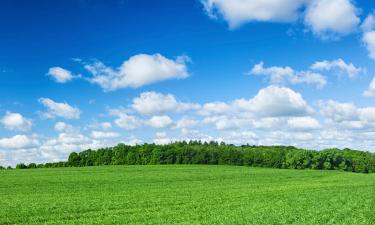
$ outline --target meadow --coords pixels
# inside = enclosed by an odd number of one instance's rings
[[[165,224],[276,224],[375,224],[375,174],[365,174],[336,171],[254,168],[241,166],[191,165],[136,165],[132,166],[113,166],[46,168],[27,170],[0,170],[0,224]]]

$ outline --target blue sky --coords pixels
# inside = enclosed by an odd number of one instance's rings
[[[87,0],[75,1],[5,1],[0,2],[0,165],[13,165],[19,162],[42,162],[64,160],[71,151],[110,146],[121,142],[132,144],[147,142],[164,143],[179,140],[196,139],[222,141],[237,144],[293,145],[306,148],[348,147],[373,151],[375,132],[375,38],[374,2],[362,0],[279,0],[275,1],[241,0],[227,1],[223,0],[159,1],[132,0],[112,1]]]

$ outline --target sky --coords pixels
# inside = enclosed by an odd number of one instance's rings
[[[70,152],[114,146],[119,143],[132,145],[146,143],[164,144],[182,140],[222,141],[238,145],[291,145],[307,149],[346,148],[375,151],[375,45],[375,2],[364,0],[195,0],[178,1],[168,0],[157,1],[135,0],[60,0],[52,1],[2,0],[0,5],[0,165],[4,166],[34,162],[39,163],[65,160]]]

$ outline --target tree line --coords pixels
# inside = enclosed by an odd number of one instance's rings
[[[337,170],[365,173],[371,173],[375,172],[375,154],[373,153],[348,149],[328,149],[319,151],[300,149],[290,146],[257,146],[247,145],[237,146],[225,143],[192,141],[189,142],[183,141],[165,145],[149,144],[145,144],[133,146],[122,144],[113,147],[94,150],[89,149],[78,153],[72,152],[66,161],[60,162],[40,164],[31,163],[27,165],[25,164],[17,164],[16,169],[67,167],[99,166],[104,165],[133,165],[178,164],[196,164],[219,165],[231,165],[261,167],[272,168],[296,169]]]

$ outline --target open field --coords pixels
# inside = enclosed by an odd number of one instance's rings
[[[170,165],[166,166],[113,166],[20,170],[8,170],[0,171],[0,224],[171,224],[313,224],[375,224],[375,174],[358,174],[346,172],[328,171],[267,169],[233,166],[183,166]]]

